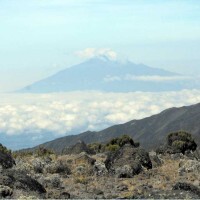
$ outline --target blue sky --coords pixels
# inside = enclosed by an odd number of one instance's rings
[[[88,48],[109,48],[116,52],[119,59],[128,59],[138,63],[144,63],[148,65],[182,73],[200,75],[200,1],[196,0],[169,0],[167,1],[149,0],[90,0],[10,0],[0,0],[0,91],[14,90],[21,87],[52,74],[73,64],[81,62],[85,58],[78,57],[75,52]]]

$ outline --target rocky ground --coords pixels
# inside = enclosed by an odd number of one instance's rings
[[[198,149],[194,151],[188,151],[184,153],[156,153],[155,151],[147,152],[143,149],[129,144],[125,144],[119,149],[110,153],[107,152],[94,154],[89,154],[85,152],[80,152],[76,150],[76,154],[71,153],[66,155],[44,154],[13,154],[14,160],[9,153],[3,152],[0,153],[0,163],[1,167],[0,182],[0,192],[1,198],[14,199],[12,198],[23,199],[46,199],[44,198],[55,199],[81,198],[88,199],[114,199],[118,198],[123,199],[200,199],[200,157]]]

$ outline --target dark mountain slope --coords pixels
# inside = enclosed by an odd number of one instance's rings
[[[124,124],[116,125],[113,126],[98,132],[92,132],[88,131],[77,135],[67,136],[42,144],[44,146],[52,149],[58,152],[62,152],[63,148],[68,147],[76,143],[80,140],[84,141],[86,143],[101,142],[105,142],[114,137],[119,136],[123,134],[127,134],[133,137],[135,140],[140,142],[142,146],[149,149],[154,148],[158,146],[163,143],[164,139],[169,132],[180,130],[185,130],[192,133],[199,144],[200,144],[200,103],[195,105],[182,107],[180,108],[171,108],[164,111],[156,115],[146,118],[139,120],[133,120]]]

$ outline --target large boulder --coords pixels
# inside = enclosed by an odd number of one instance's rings
[[[94,172],[93,167],[94,169],[94,165],[96,161],[95,159],[87,155],[86,153],[82,152],[81,154],[77,155],[74,159],[74,163],[76,167],[76,168],[73,169],[73,173],[77,175],[86,175],[88,176],[93,174]]]
[[[3,170],[0,176],[0,185],[8,186],[10,188],[14,190],[19,190],[23,192],[30,193],[32,193],[40,195],[45,194],[46,192],[45,188],[38,182],[34,179],[30,177],[24,173],[21,172],[16,170]]]
[[[83,152],[81,153],[74,158],[74,161],[76,165],[81,165],[82,164],[89,165],[93,166],[96,161],[94,158],[92,158],[85,153]]]
[[[94,152],[82,141],[77,141],[79,142],[74,145],[70,147],[63,149],[63,152],[61,153],[66,154],[79,154],[83,152],[87,153],[88,154],[94,154]]]
[[[98,161],[96,161],[93,168],[94,170],[95,175],[98,176],[104,176],[108,174],[108,171],[105,165],[105,163]]]
[[[149,156],[151,160],[153,168],[160,167],[164,162],[159,156],[158,154],[157,156],[157,153],[153,151],[151,151],[150,153],[149,151]]]
[[[139,174],[143,169],[143,167],[149,169],[153,168],[152,167],[152,164],[148,153],[143,149],[139,148],[135,148],[131,145],[124,145],[124,146],[115,152],[111,153],[108,157],[105,162],[106,167],[108,170],[110,174],[114,174],[118,177],[123,177],[130,178],[137,174]]]

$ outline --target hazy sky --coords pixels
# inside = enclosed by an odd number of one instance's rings
[[[117,53],[119,59],[129,59],[137,63],[143,63],[152,66],[166,69],[187,74],[200,74],[200,0],[167,0],[169,1],[160,0],[81,0],[0,0],[0,91],[12,90],[26,85],[56,72],[73,64],[81,62],[84,58],[78,57],[76,52],[89,48],[98,48],[96,49],[108,48]]]

